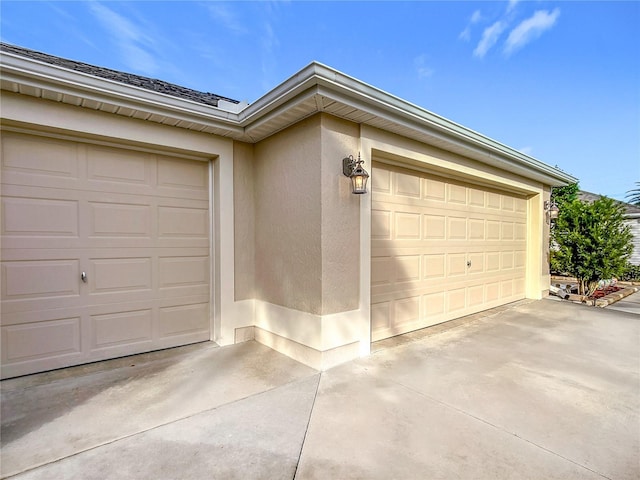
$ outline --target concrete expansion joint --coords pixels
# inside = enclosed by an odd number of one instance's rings
[[[292,479],[293,480],[296,478],[305,443],[307,438],[309,427],[313,414],[321,380],[323,375],[322,371],[319,372],[313,399],[311,405],[304,434],[297,457],[297,459]]]
[[[459,413],[482,423],[490,427],[512,436],[548,453],[587,470],[608,480],[614,480],[605,475],[554,451],[547,448],[520,435],[515,432],[510,431],[502,427],[462,409],[426,394],[418,390],[404,384],[396,380],[390,379],[390,381],[409,391],[446,408],[451,409]]]
[[[28,468],[10,474],[6,476],[0,476],[0,480],[7,480],[48,465],[56,463],[66,459],[72,458],[93,450],[99,449],[105,446],[115,444],[126,439],[133,438],[175,423],[189,419],[208,412],[212,412],[241,402],[248,399],[261,396],[295,383],[306,380],[308,377],[294,379],[290,381],[259,392],[253,393],[226,403],[221,404],[211,408],[201,410],[188,415],[176,418],[130,434],[120,436],[97,444],[90,447],[78,450],[71,454],[62,456],[37,464],[32,465]],[[316,388],[311,406],[303,440],[296,465],[296,471],[299,462],[311,417],[317,396],[322,372],[317,372],[318,377]]]

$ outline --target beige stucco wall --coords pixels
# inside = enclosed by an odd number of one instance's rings
[[[234,219],[234,239],[235,301],[255,298],[255,201],[254,176],[253,145],[240,142],[234,142],[233,161]]]
[[[359,147],[359,125],[319,113],[254,145],[234,142],[234,250],[236,311],[251,312],[253,326],[244,327],[237,318],[236,341],[255,339],[316,368],[326,368],[369,352],[370,347],[368,303],[368,277],[362,270],[368,271],[369,261],[361,262],[361,242],[368,239],[369,231],[362,231],[362,207],[368,205],[368,197],[351,194],[350,180],[342,174],[342,158],[349,155],[357,156]]]
[[[349,180],[342,174],[341,159],[351,154],[357,156],[359,145],[359,125],[323,114],[314,116],[267,139],[256,144],[253,151],[253,172],[247,172],[246,165],[250,164],[251,154],[248,146],[236,143],[234,183],[236,190],[236,264],[242,271],[236,270],[236,299],[248,298],[251,271],[247,259],[252,253],[249,249],[245,258],[242,247],[252,233],[255,239],[255,297],[263,301],[313,314],[326,315],[356,309],[358,305],[359,283],[359,197],[351,193]],[[249,189],[252,177],[254,184],[254,212],[249,208],[250,194],[243,192]],[[255,218],[254,232],[245,224]]]
[[[319,180],[321,169],[321,125],[319,116],[313,116],[254,145],[255,241],[255,296],[259,300],[297,310],[317,314],[322,313],[321,198],[321,184]]]
[[[358,256],[360,236],[360,215],[359,206],[364,196],[351,194],[351,181],[342,174],[342,159],[350,154],[356,157],[359,149],[359,125],[328,115],[322,115],[322,142],[321,169],[322,207],[321,218],[322,240],[322,315],[358,309],[360,255]]]

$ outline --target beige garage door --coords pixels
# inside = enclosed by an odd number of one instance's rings
[[[372,179],[372,217],[371,304],[372,337],[374,341],[421,328],[524,298],[525,287],[526,233],[526,200],[516,195],[381,164],[374,164]]]
[[[3,378],[206,340],[210,338],[209,303],[209,163],[118,148],[5,132],[2,137],[1,292],[2,374]]]

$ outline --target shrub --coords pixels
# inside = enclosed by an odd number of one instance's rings
[[[620,276],[619,280],[626,281],[633,281],[640,282],[640,265],[628,264],[624,273]]]

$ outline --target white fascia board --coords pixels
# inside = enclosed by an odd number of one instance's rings
[[[218,109],[212,106],[164,94],[79,72],[9,53],[3,52],[1,57],[2,77],[7,80],[38,88],[45,88],[61,93],[159,115],[225,130],[234,138],[250,138],[250,130],[287,110],[308,94],[319,93],[333,100],[429,135],[466,149],[472,157],[489,164],[516,171],[527,177],[535,178],[549,185],[556,186],[577,182],[574,177],[496,141],[320,63],[313,62],[238,113]]]
[[[3,80],[14,81],[20,84],[36,88],[49,89],[55,92],[126,108],[137,110],[221,129],[227,129],[233,135],[241,135],[243,130],[237,123],[237,113],[219,110],[215,107],[130,85],[26,58],[2,51],[1,60],[1,75]]]
[[[239,114],[241,124],[248,128],[262,116],[273,113],[301,92],[314,86],[318,86],[317,92],[333,100],[429,135],[464,148],[475,158],[487,163],[504,169],[515,170],[527,177],[532,177],[549,185],[558,186],[577,182],[576,178],[512,148],[386,92],[317,62],[313,62],[249,106]]]

